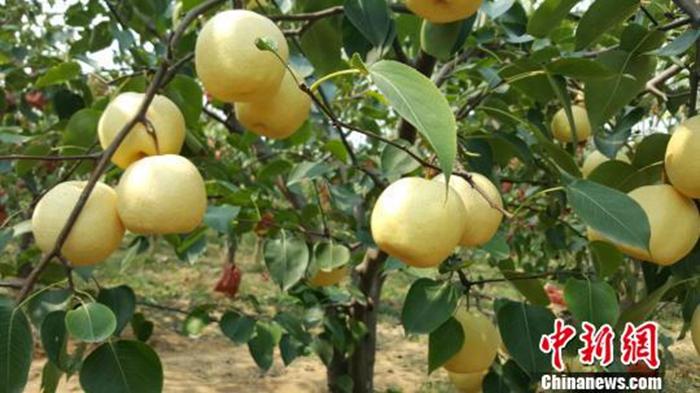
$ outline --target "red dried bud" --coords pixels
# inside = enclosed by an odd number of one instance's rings
[[[222,272],[222,275],[217,284],[214,291],[222,293],[231,298],[235,297],[239,289],[242,277],[242,273],[240,269],[234,264],[226,264]]]

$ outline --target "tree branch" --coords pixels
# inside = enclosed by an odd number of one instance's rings
[[[680,8],[690,17],[692,23],[696,28],[700,23],[700,7],[696,0],[673,0],[676,5]]]

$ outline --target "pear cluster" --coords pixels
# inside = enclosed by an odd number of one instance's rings
[[[403,178],[393,183],[382,192],[375,205],[371,217],[371,230],[375,242],[381,250],[411,266],[422,268],[436,267],[452,254],[458,245],[477,246],[485,244],[495,235],[502,220],[502,213],[490,205],[494,203],[502,208],[502,200],[498,189],[484,176],[475,173],[471,175],[476,187],[488,196],[488,200],[465,180],[456,176],[450,178],[449,186],[445,185],[445,177],[441,175],[432,180],[415,177]]]
[[[405,4],[412,12],[430,22],[438,24],[450,23],[469,18],[477,12],[482,4],[483,0],[406,0]]]
[[[461,325],[464,333],[464,341],[461,349],[442,366],[448,371],[449,378],[460,393],[475,393],[481,391],[483,380],[495,358],[501,343],[500,336],[496,327],[487,317],[479,313],[459,308],[453,316]]]
[[[700,165],[697,160],[700,155],[700,117],[693,117],[680,124],[675,130],[668,144],[665,154],[665,170],[671,184],[662,184],[643,186],[630,192],[629,196],[639,204],[646,214],[650,224],[651,234],[648,250],[630,247],[623,244],[615,244],[621,251],[635,258],[662,266],[671,265],[681,260],[693,250],[700,237],[700,214],[695,199],[700,198]],[[596,231],[589,229],[589,240],[609,240]]]
[[[146,112],[145,121],[136,124],[119,146],[112,157],[112,162],[124,170],[116,190],[99,181],[95,186],[61,250],[61,254],[75,266],[92,265],[104,260],[120,246],[125,230],[138,234],[171,234],[186,233],[195,229],[202,221],[207,205],[205,185],[202,177],[196,167],[187,159],[179,155],[185,138],[185,119],[174,103],[164,96],[156,95]],[[35,208],[32,218],[32,228],[38,247],[45,252],[51,252],[87,182],[69,181],[57,185],[44,195]],[[146,95],[137,93],[122,93],[109,103],[98,122],[98,137],[103,148],[107,148],[127,123],[136,116]]]
[[[283,139],[289,137],[300,128],[309,116],[311,104],[310,97],[299,88],[297,75],[293,75],[285,66],[289,56],[289,49],[282,31],[268,18],[252,11],[244,10],[230,10],[219,13],[207,21],[197,37],[195,48],[195,65],[198,76],[206,90],[212,97],[223,102],[235,104],[234,108],[238,119],[244,127],[254,133],[272,139]],[[277,53],[259,49],[261,40]]]

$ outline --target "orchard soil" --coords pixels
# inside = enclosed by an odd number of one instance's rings
[[[234,392],[277,393],[325,393],[325,368],[317,357],[298,358],[291,366],[285,368],[276,352],[274,366],[265,374],[261,373],[253,361],[246,346],[236,346],[221,334],[217,324],[212,322],[198,338],[185,337],[180,333],[184,314],[139,305],[137,309],[156,324],[150,341],[162,359],[165,375],[164,393],[225,393]],[[251,314],[273,314],[274,305],[283,305],[287,301],[267,277],[253,240],[249,239],[239,250],[236,261],[244,272],[239,296],[234,300],[225,299],[212,291],[222,270],[221,250],[211,245],[194,265],[179,261],[164,247],[125,261],[122,255],[116,255],[97,270],[96,275],[102,286],[129,285],[134,289],[140,301],[186,310],[195,305],[215,303],[220,311],[228,306],[249,310]],[[441,370],[430,376],[426,375],[427,361],[427,337],[404,336],[399,319],[403,297],[413,277],[408,273],[391,273],[384,292],[384,301],[381,311],[376,376],[376,391],[390,393],[449,393],[456,392],[447,381],[447,374]],[[670,347],[675,358],[665,377],[666,392],[683,392],[700,391],[700,375],[697,368],[698,360],[690,338],[686,338]],[[37,345],[26,392],[40,392],[41,370],[46,359]],[[665,333],[674,336],[680,331],[681,321],[678,308],[666,307],[660,320]],[[483,294],[517,296],[509,284],[497,284],[483,290]],[[58,393],[82,392],[76,375],[68,381],[62,380]],[[486,277],[499,276],[482,262],[471,268]],[[479,305],[490,314],[490,305],[485,302]],[[131,334],[128,327],[123,334],[128,338]]]

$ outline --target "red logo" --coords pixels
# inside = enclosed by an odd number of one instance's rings
[[[660,365],[658,350],[658,325],[654,322],[646,322],[636,327],[632,323],[627,323],[620,337],[620,350],[621,362],[625,365],[631,365],[643,362],[652,370],[658,369]],[[588,322],[582,322],[583,331],[578,337],[584,345],[578,352],[580,363],[584,365],[600,364],[603,368],[613,363],[615,351],[615,332],[611,326],[606,324],[599,328]],[[538,348],[544,353],[551,354],[552,367],[557,371],[562,372],[565,368],[563,357],[563,352],[567,344],[576,336],[577,332],[575,326],[567,325],[563,319],[555,319],[553,329],[553,333],[542,335]]]
[[[554,332],[549,335],[542,335],[539,345],[540,350],[544,353],[552,353],[552,366],[558,371],[562,372],[565,368],[563,360],[562,352],[566,345],[576,336],[576,329],[572,326],[568,325],[561,319],[556,319],[554,325]]]
[[[585,321],[582,325],[584,332],[578,337],[584,344],[583,348],[578,350],[580,362],[584,365],[593,365],[597,359],[602,367],[608,366],[613,362],[615,333],[610,325],[606,324],[597,330],[594,325]]]
[[[624,330],[621,337],[621,361],[625,366],[644,361],[648,367],[654,370],[659,368],[660,364],[658,353],[658,325],[654,322],[646,322],[636,327],[630,323],[626,323]]]

